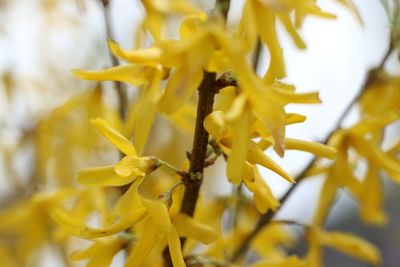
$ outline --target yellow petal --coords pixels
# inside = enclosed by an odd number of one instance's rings
[[[229,155],[227,163],[227,174],[229,181],[235,184],[239,184],[244,176],[245,172],[245,163],[247,155],[248,146],[250,141],[249,136],[249,131],[251,124],[251,115],[250,111],[247,106],[243,111],[242,115],[235,120],[229,123],[232,135],[232,145],[231,152]]]
[[[387,221],[387,216],[382,209],[384,202],[382,183],[378,174],[378,170],[374,166],[370,165],[368,168],[367,173],[363,182],[362,183],[362,187],[360,191],[360,212],[362,220],[367,223],[371,223],[379,225],[384,225]]]
[[[183,259],[181,244],[179,236],[177,230],[173,227],[172,227],[170,232],[167,233],[167,239],[170,253],[172,262],[174,267],[186,267],[186,265]]]
[[[267,73],[265,75],[264,80],[266,84],[270,84],[276,80],[286,76],[285,72],[285,68],[283,58],[283,51],[280,45],[277,34],[275,26],[275,17],[272,11],[267,7],[262,6],[262,4],[254,1],[255,8],[254,6],[255,11],[257,26],[261,41],[266,44],[270,53],[270,62]]]
[[[286,149],[291,149],[305,151],[312,153],[317,156],[320,157],[325,157],[330,159],[334,159],[336,155],[336,149],[333,147],[323,144],[296,139],[290,138],[285,138],[285,145]]]
[[[166,87],[165,92],[160,101],[160,105],[159,106],[161,111],[167,114],[173,113],[189,99],[194,93],[200,84],[203,77],[203,70],[200,68],[191,73],[187,73],[188,66],[184,66],[177,69],[171,75],[168,82]]]
[[[119,239],[115,239],[113,240],[108,242],[104,242],[96,244],[96,248],[94,253],[92,257],[86,266],[89,267],[108,267],[111,265],[113,258],[116,253],[122,249],[122,243]]]
[[[108,43],[111,50],[113,54],[122,59],[131,62],[141,64],[156,66],[160,60],[162,56],[162,51],[161,49],[157,47],[153,47],[145,49],[141,49],[137,50],[129,51],[121,49],[119,45],[112,41],[109,41]]]
[[[179,213],[174,215],[172,219],[174,225],[180,236],[192,238],[201,242],[205,244],[209,244],[215,241],[218,237],[217,232],[211,227],[207,225],[203,224],[189,216],[185,214]]]
[[[161,81],[164,74],[162,70],[158,69],[155,73],[150,82],[148,87],[142,89],[143,97],[140,98],[138,111],[136,115],[136,118],[134,130],[134,144],[139,154],[141,154],[144,147],[146,143],[155,119],[157,114],[159,101],[161,97]]]
[[[322,102],[319,98],[319,93],[317,92],[301,93],[297,93],[289,92],[286,90],[274,88],[274,89],[273,93],[276,100],[282,103],[287,103],[308,104],[318,104]]]
[[[66,231],[70,234],[75,236],[79,236],[80,234],[81,228],[82,230],[85,226],[86,225],[82,222],[78,221],[74,218],[66,211],[63,209],[57,209],[51,213],[51,216],[56,223],[58,224]]]
[[[91,122],[98,131],[112,143],[122,152],[127,155],[137,156],[136,150],[129,140],[114,129],[108,124],[108,122],[103,119],[99,118],[95,118],[97,119],[92,119]]]
[[[324,183],[321,191],[320,194],[318,205],[314,215],[313,221],[313,225],[316,226],[322,226],[324,223],[328,213],[336,195],[336,185],[334,181],[334,178],[328,175]]]
[[[214,111],[205,118],[204,123],[204,127],[210,134],[212,136],[218,139],[222,138],[225,134],[227,130],[227,128],[225,124],[225,119],[224,112],[222,111]]]
[[[306,119],[306,117],[300,114],[294,113],[288,113],[286,114],[285,123],[286,125],[298,123],[301,123],[305,121]]]
[[[74,251],[70,256],[70,259],[73,261],[78,261],[86,259],[92,257],[96,251],[96,247],[97,243],[94,243],[94,244],[83,250]]]
[[[124,266],[127,267],[140,267],[144,266],[145,262],[151,251],[157,242],[159,236],[158,229],[150,218],[146,218],[144,222],[143,232],[139,240],[135,246],[132,252],[129,256]]]
[[[167,206],[163,203],[159,201],[155,201],[146,199],[143,199],[143,203],[147,210],[148,214],[153,221],[154,223],[161,233],[170,232],[171,230],[172,225]]]
[[[90,168],[79,170],[77,176],[77,181],[83,185],[92,186],[120,186],[128,184],[132,182],[136,178],[131,176],[121,176],[117,174],[114,170],[114,166],[106,166],[104,167]]]
[[[249,150],[247,154],[247,159],[250,163],[254,164],[258,164],[264,166],[264,167],[269,169],[278,174],[286,180],[291,183],[295,182],[294,178],[283,169],[275,162],[262,151],[253,143],[249,146]]]
[[[187,103],[186,103],[174,113],[168,116],[167,118],[171,120],[174,123],[181,129],[182,129],[191,134],[195,133],[194,132],[194,127],[193,123],[196,119],[196,106],[189,102]]]
[[[146,175],[147,174],[152,172],[158,168],[160,166],[158,160],[154,157],[142,157],[130,156],[128,155],[123,158],[115,165],[114,169],[117,174],[121,176],[131,176],[135,178]]]
[[[226,114],[226,120],[229,121],[233,121],[238,119],[243,113],[247,103],[247,100],[246,95],[242,94],[237,97],[234,100],[229,110]]]
[[[100,237],[112,235],[116,233],[120,232],[134,225],[139,221],[143,219],[146,214],[146,209],[142,208],[137,208],[130,211],[122,217],[117,221],[110,225],[103,228],[93,228],[87,227],[81,230],[80,235],[81,237],[90,239]]]
[[[303,49],[307,48],[306,47],[306,45],[296,30],[290,19],[289,13],[278,13],[278,16],[279,18],[286,30],[290,35],[298,48]]]
[[[373,164],[383,169],[387,172],[393,177],[395,178],[399,177],[400,171],[400,163],[389,156],[385,153],[376,145],[372,144],[368,141],[357,138],[352,137],[350,142],[357,151],[360,154],[367,158]]]
[[[188,37],[189,37],[194,33],[199,30],[200,26],[204,23],[204,21],[200,16],[196,15],[192,15],[185,17],[182,21],[179,30],[180,36],[182,39]]]
[[[222,111],[226,113],[227,111],[231,109],[232,104],[237,97],[237,94],[238,88],[237,88],[233,86],[227,86],[220,90],[216,97],[214,106],[214,110],[218,110]]]
[[[113,211],[113,215],[115,218],[122,217],[133,209],[140,208],[144,207],[143,206],[141,198],[138,192],[138,186],[142,183],[144,178],[142,177],[138,177],[140,178],[136,179],[126,192],[119,198],[117,203]]]
[[[263,261],[250,265],[250,267],[306,267],[308,266],[306,262],[305,261],[300,259],[295,256],[291,256],[289,257],[284,259],[272,261]]]
[[[126,82],[134,86],[139,86],[147,83],[154,72],[154,68],[139,66],[141,65],[126,64],[128,65],[121,65],[114,67],[106,69],[93,71],[75,70],[72,71],[74,75],[82,79],[88,80],[101,81],[115,81]]]
[[[331,232],[321,232],[321,242],[325,245],[340,251],[345,254],[346,254],[375,265],[379,265],[381,262],[381,254],[376,246],[363,239],[352,234],[336,231]]]
[[[273,195],[272,192],[261,176],[259,172],[255,166],[253,167],[254,175],[254,182],[250,182],[245,179],[244,181],[247,188],[253,193],[253,197],[255,205],[258,211],[262,213],[266,213],[270,209],[274,211],[277,209],[280,203]]]
[[[349,129],[349,132],[357,136],[361,136],[367,133],[382,130],[385,126],[394,122],[399,119],[400,113],[396,112],[388,112],[381,115],[366,118],[362,121],[358,123],[354,126]]]

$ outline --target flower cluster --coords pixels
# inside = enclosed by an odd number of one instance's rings
[[[399,79],[377,71],[371,72],[360,97],[360,121],[346,129],[337,129],[326,144],[286,136],[286,127],[304,122],[307,118],[301,114],[286,112],[287,105],[320,104],[318,92],[298,92],[295,86],[284,81],[286,75],[283,51],[277,33],[277,23],[282,25],[298,48],[305,50],[306,46],[298,30],[306,17],[316,16],[322,19],[333,19],[337,17],[321,9],[315,0],[246,0],[239,23],[231,25],[227,18],[229,0],[217,0],[216,9],[206,13],[186,0],[141,0],[146,15],[139,31],[135,48],[126,50],[110,39],[108,43],[111,53],[125,63],[100,70],[73,70],[74,75],[85,80],[124,82],[137,94],[127,99],[126,118],[104,104],[104,87],[73,97],[39,125],[37,135],[38,176],[55,178],[56,193],[48,195],[35,193],[19,206],[0,213],[0,235],[17,225],[20,231],[8,233],[18,237],[16,243],[22,246],[20,263],[26,266],[36,247],[48,240],[61,246],[64,252],[73,249],[72,255],[65,255],[66,262],[86,260],[87,266],[110,266],[118,252],[124,255],[123,266],[180,266],[322,267],[322,247],[327,246],[375,265],[381,264],[381,256],[376,247],[363,239],[348,233],[324,230],[324,224],[338,188],[346,188],[360,203],[360,216],[366,223],[383,224],[388,218],[382,209],[383,193],[379,175],[382,171],[396,181],[400,179],[400,163],[397,157],[399,142],[388,149],[382,149],[385,127],[399,119],[400,98]],[[281,200],[274,195],[260,169],[265,168],[277,174],[292,185],[292,189],[306,177],[297,179],[273,160],[269,153],[283,157],[288,149],[314,154],[315,162],[305,176],[323,175],[325,179],[316,213],[310,225],[302,225],[297,222],[272,219],[288,195]],[[231,196],[209,195],[202,185],[203,180],[213,180],[203,170],[212,164],[224,164],[226,179],[235,190]],[[304,227],[308,248],[305,257],[292,255],[285,249],[295,245],[297,239],[285,224],[296,224]],[[250,57],[259,57],[259,47],[266,47],[271,59],[265,74],[259,76]],[[165,30],[170,16],[179,16],[181,20],[177,37],[169,38]],[[0,243],[0,263],[7,262],[6,266],[14,266],[8,247]],[[72,236],[91,241],[86,248],[76,249]],[[187,138],[182,138],[182,131],[193,135],[193,148],[185,154]],[[111,159],[89,160],[111,150],[120,152]],[[367,169],[362,178],[356,174],[357,163],[366,162]],[[254,260],[249,261],[241,256],[248,248],[255,252]],[[343,4],[359,16],[351,0],[340,0]],[[32,242],[19,240],[33,232]],[[52,231],[47,236],[46,229],[50,224]],[[103,143],[106,138],[112,145]]]

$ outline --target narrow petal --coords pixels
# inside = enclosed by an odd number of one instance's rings
[[[129,140],[114,129],[110,126],[108,122],[103,119],[99,118],[95,118],[97,119],[92,119],[91,122],[97,130],[113,144],[122,152],[127,155],[137,156],[137,153],[135,148]]]
[[[218,236],[217,232],[211,227],[202,223],[185,214],[179,213],[174,215],[172,219],[174,225],[180,236],[192,238],[201,242],[205,244],[209,244],[217,240]]]
[[[249,150],[247,154],[247,159],[250,163],[254,164],[258,164],[268,169],[269,169],[278,174],[286,180],[291,183],[295,182],[294,178],[283,169],[275,162],[262,151],[253,143],[250,145]]]
[[[382,183],[378,174],[378,169],[371,164],[368,169],[363,182],[362,183],[362,187],[360,191],[360,211],[361,217],[365,223],[372,223],[378,225],[384,225],[387,221],[387,214],[383,211],[384,201]]]
[[[124,266],[125,267],[142,267],[145,263],[147,258],[157,242],[159,235],[158,229],[150,218],[146,218],[144,222],[143,232],[138,242],[135,246],[132,252],[129,256]]]
[[[298,48],[303,49],[307,48],[306,47],[306,45],[296,30],[294,26],[291,21],[289,13],[283,12],[278,14],[279,19],[282,23],[284,26],[286,30],[290,35]]]
[[[147,83],[150,79],[154,72],[154,68],[139,66],[141,65],[126,64],[128,65],[121,65],[107,69],[91,71],[79,70],[74,70],[72,71],[74,75],[82,79],[88,80],[101,81],[115,81],[126,82],[134,86],[139,86]]]
[[[378,266],[381,262],[381,255],[377,247],[366,240],[352,234],[336,231],[330,232],[321,232],[321,242],[325,245],[338,250],[343,253],[375,265]]]
[[[280,204],[278,200],[273,196],[272,192],[261,176],[259,172],[255,166],[253,167],[254,175],[254,182],[250,182],[245,179],[244,181],[247,188],[253,193],[253,197],[255,205],[258,211],[262,213],[266,213],[270,209],[274,211],[278,208]]]
[[[160,60],[162,56],[162,50],[156,47],[153,47],[145,49],[141,49],[130,51],[125,50],[121,49],[119,45],[113,41],[109,41],[108,43],[111,51],[115,55],[120,58],[129,62],[148,65],[153,65],[153,66],[157,65]]]
[[[283,58],[283,51],[280,45],[276,30],[276,22],[275,17],[272,11],[267,7],[262,6],[262,4],[254,1],[257,26],[260,37],[262,42],[267,45],[271,57],[270,62],[267,72],[264,77],[265,84],[270,84],[276,80],[286,76],[284,63]]]
[[[248,147],[250,140],[248,134],[250,129],[251,123],[251,115],[250,111],[247,106],[243,111],[242,115],[235,120],[229,123],[232,135],[232,145],[231,152],[229,155],[227,163],[227,174],[229,181],[235,184],[239,184],[244,176],[245,172],[245,162],[247,157],[247,153]]]
[[[111,264],[114,257],[116,253],[122,249],[122,243],[121,241],[117,239],[112,239],[114,240],[108,242],[104,242],[96,244],[96,248],[92,258],[90,260],[87,264],[86,267],[109,267]]]
[[[212,136],[218,139],[222,138],[225,134],[227,130],[226,124],[225,123],[225,119],[224,112],[222,111],[214,111],[205,118],[204,123],[204,127],[210,134]]]
[[[312,153],[317,156],[320,157],[325,157],[330,159],[334,159],[336,155],[336,149],[333,147],[323,144],[296,139],[290,138],[285,138],[285,145],[286,149],[291,149],[305,151]]]
[[[177,230],[173,226],[168,234],[167,232],[167,239],[170,253],[172,262],[174,267],[186,267],[186,265],[183,259],[183,258],[180,239]]]
[[[138,208],[131,211],[127,214],[114,223],[106,227],[102,228],[93,228],[87,227],[81,230],[80,236],[84,238],[95,238],[112,235],[116,233],[120,232],[134,225],[139,221],[143,219],[146,214],[146,208]]]
[[[163,203],[159,201],[155,201],[146,199],[143,199],[143,203],[147,210],[148,214],[161,233],[170,232],[171,230],[172,225],[167,206]]]
[[[280,89],[276,89],[275,87],[274,92],[274,96],[276,100],[282,103],[287,103],[308,104],[318,104],[322,102],[319,98],[319,93],[317,92],[301,93],[297,93],[289,92],[286,90]]]
[[[287,113],[286,116],[285,120],[285,124],[288,125],[297,123],[301,123],[305,121],[307,117],[300,114],[294,113]]]
[[[143,177],[139,177],[138,179],[133,182],[133,183],[125,193],[119,198],[117,203],[113,211],[113,215],[115,218],[122,217],[126,214],[130,212],[133,208],[142,208],[143,206],[141,197],[138,192],[138,187],[142,182],[144,178]]]
[[[117,174],[114,170],[114,166],[106,166],[104,167],[90,168],[79,170],[77,176],[77,181],[83,185],[92,186],[120,186],[128,184],[132,182],[136,178],[131,176],[121,176]]]
[[[351,144],[357,151],[359,153],[368,159],[373,164],[383,169],[387,172],[393,177],[399,177],[400,173],[400,162],[395,160],[385,153],[376,145],[372,144],[368,141],[353,137],[351,140]]]
[[[333,174],[330,172],[324,183],[321,191],[320,194],[318,205],[314,215],[313,221],[313,225],[316,226],[322,226],[324,223],[327,216],[328,211],[334,200],[336,195],[336,185],[334,181],[334,177],[332,177],[328,176]]]
[[[161,97],[161,86],[162,76],[164,75],[162,70],[157,70],[151,80],[148,86],[142,90],[143,97],[140,100],[138,104],[139,106],[136,118],[134,130],[134,145],[140,155],[146,143],[151,130],[155,119],[157,114],[159,101]]]
[[[96,251],[96,247],[97,243],[95,243],[93,244],[87,248],[82,250],[75,251],[70,255],[70,259],[73,261],[78,261],[93,257],[93,256]]]
[[[83,222],[75,220],[66,210],[62,209],[57,209],[51,213],[51,216],[56,223],[58,224],[66,231],[70,234],[75,236],[79,236],[80,234],[81,229],[82,229],[86,226]]]
[[[200,84],[202,80],[203,76],[203,70],[200,68],[192,72],[188,72],[187,69],[190,68],[186,65],[175,70],[171,75],[166,86],[165,92],[160,101],[159,106],[161,111],[167,114],[172,114],[188,100],[194,93]]]

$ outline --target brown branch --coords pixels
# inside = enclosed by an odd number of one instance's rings
[[[199,88],[199,96],[197,110],[196,123],[189,171],[189,179],[184,181],[186,187],[181,208],[181,212],[193,217],[193,215],[197,201],[199,190],[200,189],[206,156],[209,134],[204,128],[203,123],[206,116],[212,112],[213,105],[216,92],[214,86],[215,84],[216,74],[206,72],[203,80]]]
[[[205,167],[205,162],[207,151],[209,133],[204,128],[203,123],[206,116],[212,112],[214,100],[214,97],[217,92],[215,87],[216,83],[216,73],[205,72],[203,79],[198,89],[199,95],[197,110],[195,130],[192,150],[190,160],[189,177],[183,179],[185,190],[181,206],[180,212],[184,213],[190,216],[193,216],[198,198],[199,192],[202,182],[203,171]],[[163,251],[163,255],[165,266],[172,266],[172,262],[170,256],[168,247]],[[182,237],[181,242],[183,247],[185,241]]]
[[[358,93],[353,99],[347,106],[342,114],[339,118],[332,131],[330,132],[322,143],[327,144],[329,140],[336,131],[341,128],[341,125],[351,110],[361,97],[370,84],[376,79],[377,72],[382,69],[383,69],[386,62],[393,50],[394,49],[392,45],[389,45],[389,47],[383,58],[379,64],[377,68],[370,70],[360,89]],[[235,262],[242,258],[249,248],[252,241],[263,228],[271,222],[277,212],[270,210],[266,214],[261,215],[257,223],[251,232],[246,236],[241,244],[236,251],[232,254],[231,261]],[[296,179],[296,183],[292,184],[288,191],[284,194],[280,200],[280,208],[282,208],[288,199],[298,186],[304,179],[307,173],[316,162],[317,158],[314,157],[297,177]]]

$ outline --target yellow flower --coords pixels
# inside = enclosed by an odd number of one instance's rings
[[[343,253],[367,262],[376,266],[380,265],[381,261],[382,261],[380,252],[376,247],[367,241],[363,239],[352,234],[336,231],[326,232],[322,229],[313,227],[308,230],[307,235],[307,239],[311,246],[307,256],[307,259],[310,267],[317,267],[321,266],[322,257],[322,253],[321,246],[326,246],[337,250]]]
[[[139,238],[127,260],[125,266],[143,266],[152,249],[165,240],[169,246],[172,260],[175,266],[185,266],[183,259],[180,241],[180,237],[187,237],[192,238],[206,244],[213,242],[217,239],[218,235],[212,227],[203,224],[184,214],[178,213],[171,214],[166,204],[161,201],[155,201],[141,197],[138,192],[138,186],[143,182],[143,176],[135,181],[133,183],[125,194],[120,198],[110,214],[105,215],[112,219],[104,227],[94,228],[87,226],[83,221],[76,217],[70,216],[69,212],[63,209],[59,209],[52,212],[53,219],[71,234],[80,237],[89,239],[110,236],[139,224],[143,224],[142,230],[138,230]],[[121,243],[109,239],[111,243],[98,243],[94,244],[92,249],[89,249],[88,253],[96,248],[101,250],[108,246],[113,248],[109,253],[102,256],[109,261],[119,248],[121,248]],[[93,254],[93,261],[98,260]]]
[[[104,120],[100,118],[97,118],[91,121],[95,128],[122,152],[126,155],[122,160],[113,166],[99,167],[80,170],[77,177],[79,182],[86,185],[105,186],[121,186],[132,182],[139,177],[143,177],[159,167],[159,163],[157,159],[152,157],[140,157],[138,156],[135,148],[129,140],[115,130]]]
[[[205,13],[185,0],[141,0],[144,7],[147,15],[143,21],[142,28],[149,31],[152,35],[156,42],[160,40],[162,36],[162,31],[165,24],[166,17],[169,15],[178,14],[182,15],[199,14],[203,14]]]
[[[263,43],[267,46],[271,56],[270,64],[267,72],[264,77],[264,81],[268,84],[274,83],[275,79],[285,78],[285,73],[283,55],[283,51],[280,45],[276,29],[276,21],[279,20],[283,25],[298,47],[304,49],[306,46],[294,27],[294,24],[299,27],[305,15],[316,15],[325,18],[336,18],[332,15],[321,11],[314,0],[292,1],[285,1],[269,0],[265,1],[255,0],[248,0],[245,5],[237,36],[242,39],[243,46],[247,51],[254,48],[258,36]],[[295,22],[293,23],[290,14],[293,9],[295,12]]]
[[[253,115],[249,102],[244,94],[237,96],[232,95],[234,88],[230,87],[221,90],[221,95],[216,107],[223,109],[212,112],[204,121],[204,126],[209,133],[214,137],[221,148],[228,157],[227,168],[227,174],[228,178],[232,183],[237,184],[245,178],[252,182],[251,167],[249,170],[249,164],[259,164],[277,173],[290,182],[294,181],[292,177],[288,174],[263,152],[266,149],[272,144],[276,144],[276,140],[271,139],[271,133],[267,130],[265,125]],[[288,149],[300,150],[310,152],[320,157],[335,158],[336,149],[324,145],[295,139],[289,138],[284,138],[282,144]],[[297,116],[289,113],[283,123],[286,124],[304,121],[303,116]],[[292,100],[296,97],[298,102],[302,101],[311,102],[315,101],[315,94],[310,94],[309,96],[301,97],[292,93]],[[256,143],[250,139],[261,136],[261,142]],[[289,94],[291,92],[284,92]]]

